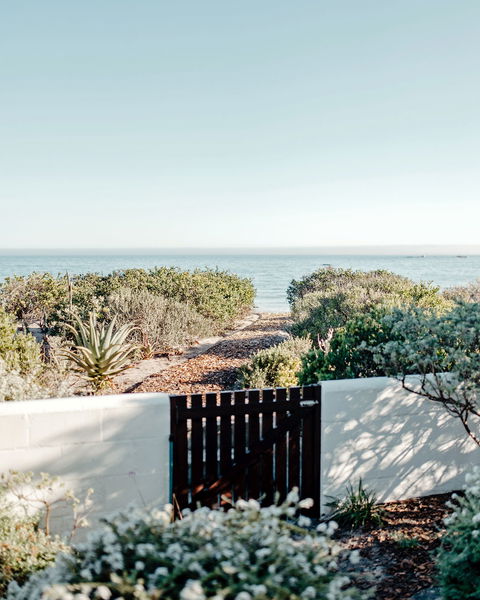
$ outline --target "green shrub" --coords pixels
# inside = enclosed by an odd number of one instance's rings
[[[302,364],[299,373],[299,381],[301,385],[313,384],[323,380],[348,379],[379,376],[385,375],[385,369],[375,360],[373,347],[392,339],[392,325],[389,321],[385,322],[384,318],[390,311],[386,308],[378,307],[363,315],[353,318],[335,332],[330,342],[325,348],[317,349],[312,349],[302,357]]]
[[[334,519],[341,525],[353,528],[364,527],[368,525],[382,525],[381,510],[377,504],[376,494],[372,491],[368,491],[364,486],[360,478],[356,488],[351,484],[347,484],[345,497],[339,498],[333,498],[327,505],[332,511],[328,518]]]
[[[90,273],[55,278],[48,274],[34,274],[23,277],[16,277],[0,287],[1,301],[21,318],[27,320],[35,320],[40,314],[52,333],[63,334],[67,333],[62,323],[73,324],[72,313],[77,315],[85,321],[91,311],[95,311],[99,321],[109,317],[108,299],[121,289],[128,288],[137,292],[145,291],[186,305],[204,317],[210,325],[210,334],[222,330],[232,324],[235,319],[242,316],[252,307],[255,295],[255,291],[251,280],[224,271],[210,270],[181,271],[175,268],[162,267],[149,270],[139,269],[129,269],[105,275]],[[27,307],[22,306],[22,290],[35,290],[31,295],[26,294]]]
[[[261,350],[254,354],[248,363],[239,368],[239,373],[238,386],[244,388],[288,387],[299,384],[297,374],[301,365],[301,357],[311,348],[311,344],[310,340],[303,338],[298,338],[292,337],[275,346]]]
[[[480,596],[480,469],[477,465],[471,474],[467,475],[467,483],[465,487],[465,495],[461,497],[454,495],[454,503],[449,504],[453,511],[445,520],[446,530],[437,557],[438,578],[440,585],[443,600],[478,600]]]
[[[39,600],[47,597],[51,600],[61,600],[81,592],[83,598],[98,598],[155,600],[162,597],[171,600],[268,600],[335,600],[365,598],[366,594],[351,588],[349,578],[338,572],[336,559],[341,549],[329,538],[335,527],[331,524],[325,534],[313,529],[307,531],[289,522],[299,508],[312,506],[308,500],[298,501],[298,496],[291,493],[284,505],[261,508],[256,500],[240,501],[229,512],[201,508],[172,523],[172,510],[159,511],[131,510],[106,521],[105,528],[92,534],[88,542],[77,547],[75,554],[63,556],[55,566],[33,576],[23,587],[10,586],[8,600]],[[303,526],[311,523],[307,517],[301,517]],[[351,553],[350,560],[356,563],[358,554]]]
[[[141,356],[147,358],[159,353],[171,353],[201,337],[208,335],[212,329],[212,323],[188,305],[173,299],[167,299],[146,290],[135,291],[130,288],[121,288],[109,297],[108,306],[111,315],[115,317],[119,326],[131,322],[135,327],[128,339],[140,349]]]
[[[45,332],[48,328],[52,312],[66,296],[67,287],[64,279],[55,278],[50,273],[33,273],[27,276],[21,276],[7,277],[4,282],[0,283],[0,303],[6,310],[14,315],[18,321],[22,322],[25,332],[28,325],[34,322],[38,322],[40,326]]]
[[[292,334],[300,336],[308,336],[315,341],[325,340],[331,331],[343,326],[350,320],[367,312],[378,306],[414,306],[435,308],[448,307],[451,303],[438,293],[438,289],[427,284],[416,284],[408,279],[386,271],[375,271],[367,272],[338,269],[322,269],[298,281],[293,281],[287,293],[292,306]]]
[[[18,372],[21,375],[37,373],[42,367],[40,347],[31,334],[18,333],[14,317],[0,308],[0,359],[4,360],[5,370]]]

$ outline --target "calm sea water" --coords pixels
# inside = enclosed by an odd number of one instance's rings
[[[25,275],[35,271],[40,272],[47,271],[55,274],[68,272],[72,274],[90,272],[108,273],[114,270],[129,268],[151,268],[157,266],[174,266],[183,269],[189,269],[211,267],[229,271],[252,279],[257,291],[256,305],[260,310],[274,312],[287,311],[286,290],[291,280],[300,277],[326,265],[337,267],[366,270],[377,269],[387,269],[417,281],[430,281],[442,288],[465,284],[480,277],[480,256],[457,257],[453,256],[441,256],[409,257],[405,256],[285,255],[108,255],[59,255],[13,256],[0,256],[0,280],[12,275]]]

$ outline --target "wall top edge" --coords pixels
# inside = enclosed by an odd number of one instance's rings
[[[135,394],[125,394],[98,396],[78,396],[66,398],[59,398],[45,399],[10,402],[0,402],[0,417],[6,415],[21,415],[60,412],[74,412],[88,410],[99,410],[109,408],[116,408],[140,406],[169,406],[169,395],[165,393],[137,393]]]

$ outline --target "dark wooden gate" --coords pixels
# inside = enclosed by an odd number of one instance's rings
[[[281,501],[293,487],[298,486],[301,498],[309,497],[314,500],[314,508],[309,512],[313,516],[319,515],[320,483],[320,385],[300,387],[233,391],[214,393],[171,396],[171,436],[172,500],[177,509],[194,508],[200,505],[223,506],[241,498],[261,499],[263,504],[272,504],[277,494]]]

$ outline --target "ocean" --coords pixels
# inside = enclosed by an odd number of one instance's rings
[[[442,288],[469,283],[480,277],[480,255],[464,256],[415,256],[331,255],[231,254],[205,255],[201,254],[155,255],[106,255],[90,255],[86,254],[68,255],[6,255],[0,256],[0,281],[9,276],[48,271],[54,274],[96,272],[105,274],[115,270],[130,268],[151,268],[157,266],[173,266],[189,270],[197,268],[217,268],[251,278],[257,290],[256,305],[259,310],[267,312],[287,312],[286,290],[291,280],[299,278],[323,266],[327,266],[365,270],[386,269],[418,281],[432,282]]]

